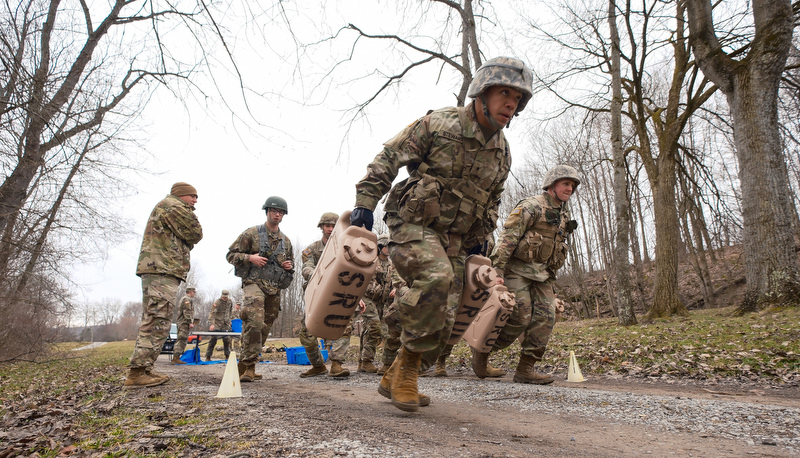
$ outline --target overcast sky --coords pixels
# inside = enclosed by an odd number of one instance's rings
[[[270,50],[259,49],[264,40],[244,28],[237,33],[248,35],[235,50],[244,79],[255,91],[272,92],[281,96],[247,97],[251,115],[247,114],[237,94],[236,80],[228,81],[226,102],[245,122],[233,122],[230,111],[218,101],[204,109],[190,102],[185,106],[164,90],[155,94],[141,121],[147,130],[146,149],[154,156],[150,168],[159,173],[140,178],[136,195],[126,199],[121,212],[134,223],[130,240],[111,249],[105,262],[77,266],[78,299],[96,302],[108,300],[141,301],[141,283],[135,272],[144,225],[153,206],[167,195],[173,182],[186,181],[197,188],[199,196],[196,211],[205,236],[191,253],[192,266],[199,270],[201,284],[195,286],[211,295],[239,283],[225,257],[228,247],[244,229],[266,221],[261,207],[268,196],[277,195],[287,199],[289,210],[280,229],[302,248],[321,237],[316,225],[322,212],[351,210],[355,199],[355,183],[364,175],[365,169],[387,140],[428,110],[454,105],[460,79],[449,69],[440,77],[437,66],[412,73],[402,86],[378,100],[369,110],[367,122],[356,122],[345,141],[348,117],[342,111],[372,94],[379,80],[336,83],[315,90],[314,84],[322,78],[308,65],[307,76],[283,56],[291,55],[295,44],[284,30],[277,26],[266,36]],[[336,7],[323,15],[332,30],[350,21],[386,33],[390,28],[377,22],[398,20],[371,2],[342,2],[351,8]],[[388,43],[378,45],[359,44],[357,57],[346,67],[354,76],[376,68]],[[506,132],[513,149],[523,135],[518,119]],[[320,66],[339,50],[324,49],[325,56],[306,55]],[[512,51],[496,51],[494,55],[512,55]],[[292,26],[301,31],[303,23],[298,20]]]

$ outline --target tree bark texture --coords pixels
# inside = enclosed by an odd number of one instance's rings
[[[771,306],[797,305],[800,298],[800,273],[794,248],[792,204],[778,125],[777,106],[778,84],[789,54],[793,29],[793,14],[790,0],[753,0],[753,11],[755,34],[747,55],[738,61],[731,58],[724,52],[715,33],[710,0],[689,0],[688,5],[692,42],[698,62],[704,73],[720,87],[726,96],[733,117],[734,135],[742,193],[743,233],[743,248],[745,260],[746,294],[739,311],[743,313]]]
[[[608,19],[611,38],[611,63],[612,85],[611,118],[611,134],[614,168],[614,179],[613,179],[616,233],[614,249],[614,268],[616,280],[616,299],[619,324],[626,326],[636,324],[637,322],[633,307],[631,292],[629,250],[630,245],[629,240],[630,215],[629,202],[627,191],[627,171],[624,151],[622,145],[622,128],[621,121],[622,97],[620,67],[620,42],[616,19],[616,7],[615,0],[609,0],[608,9],[609,15]]]

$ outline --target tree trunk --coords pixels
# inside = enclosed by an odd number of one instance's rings
[[[794,248],[793,219],[786,167],[782,151],[777,112],[778,82],[785,67],[791,45],[794,17],[790,0],[753,0],[755,33],[746,57],[740,60],[734,60],[724,53],[715,32],[710,0],[689,0],[688,6],[692,43],[699,64],[708,78],[715,82],[726,95],[732,114],[736,149],[742,193],[743,245],[745,263],[746,293],[738,312],[744,313],[772,306],[797,305],[800,299],[800,273]]]
[[[666,148],[661,150],[658,162],[658,179],[650,181],[654,197],[654,211],[656,223],[656,268],[653,303],[647,315],[647,319],[689,314],[686,308],[679,298],[678,293],[677,275],[678,269],[678,222],[675,191],[676,179],[675,167],[676,163],[674,150]]]
[[[613,182],[614,192],[615,216],[616,233],[614,251],[614,268],[616,280],[616,301],[618,313],[618,323],[624,326],[632,325],[637,323],[631,296],[629,250],[629,230],[630,224],[629,199],[627,193],[627,171],[624,152],[622,146],[621,110],[622,102],[619,37],[616,21],[616,7],[615,0],[609,0],[608,9],[609,15],[608,19],[611,35],[611,62],[612,84],[611,121],[611,134],[614,168],[614,178]]]

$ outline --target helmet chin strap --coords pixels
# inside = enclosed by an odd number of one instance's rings
[[[483,93],[480,93],[479,97],[482,103],[483,113],[487,119],[493,129],[500,130],[504,127],[498,123],[489,113],[487,103]]]

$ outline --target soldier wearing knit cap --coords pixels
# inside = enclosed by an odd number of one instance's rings
[[[197,190],[184,181],[173,184],[169,195],[160,201],[151,212],[144,232],[136,274],[141,277],[143,296],[143,313],[136,343],[129,365],[129,372],[124,384],[125,388],[152,387],[166,382],[169,377],[157,373],[151,368],[169,334],[178,288],[185,279],[190,268],[190,251],[202,238],[202,228],[194,212],[194,206],[197,201]]]
[[[187,183],[183,182],[177,182],[172,186],[170,194],[179,197],[188,196],[192,196],[197,197],[197,190],[191,185]]]

